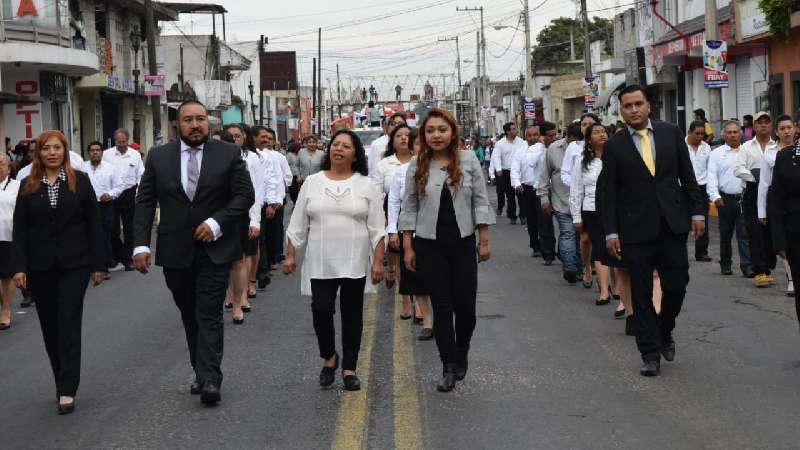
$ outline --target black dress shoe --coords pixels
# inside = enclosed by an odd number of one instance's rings
[[[650,377],[658,376],[660,373],[660,361],[657,360],[653,361],[645,361],[642,366],[639,373],[643,376]]]
[[[196,379],[191,383],[190,388],[190,393],[193,395],[197,395],[201,394],[202,388],[202,386],[200,382]]]
[[[625,335],[630,336],[636,336],[636,329],[634,320],[633,315],[626,317]]]
[[[344,387],[345,391],[359,391],[361,388],[360,379],[355,375],[347,375],[343,377]]]
[[[468,368],[468,350],[459,349],[458,354],[458,361],[456,365],[456,369],[455,373],[456,377],[456,380],[461,381],[465,378]]]
[[[422,328],[422,329],[418,337],[418,340],[423,341],[427,341],[432,340],[434,336],[433,331],[432,329],[428,328]]]
[[[729,267],[722,267],[721,270],[721,275],[732,275],[733,273],[731,268]]]
[[[258,277],[258,288],[261,289],[265,289],[267,285],[271,284],[271,279],[269,275],[270,274],[263,274]]]
[[[743,277],[746,278],[750,279],[755,278],[756,275],[755,272],[750,269],[746,269],[748,270],[743,271]]]
[[[661,348],[661,353],[665,360],[670,361],[670,362],[674,360],[676,350],[674,341],[670,339],[668,343]]]
[[[709,262],[713,261],[713,259],[707,255],[699,255],[701,256],[696,256],[696,261],[701,262]]]
[[[510,222],[511,225],[515,225],[517,224],[517,220],[515,219],[511,219]]]
[[[201,403],[208,405],[214,405],[220,401],[221,399],[220,387],[218,383],[209,381],[206,381],[203,386],[201,393]]]
[[[575,284],[577,281],[577,273],[574,271],[565,271],[563,274],[563,278],[570,284]]]
[[[532,255],[533,258],[537,258],[542,256],[541,252],[537,250],[533,250]]]
[[[319,383],[321,387],[328,387],[332,385],[335,380],[335,373],[339,366],[340,359],[338,353],[334,353],[335,362],[333,367],[322,367],[319,377]]]
[[[453,390],[455,386],[456,382],[456,369],[455,365],[451,364],[446,364],[444,370],[442,379],[438,382],[437,387],[438,392],[449,392]]]
[[[548,266],[552,266],[554,262],[554,259],[550,258],[544,258],[543,265]]]
[[[70,403],[64,404],[59,403],[57,408],[58,410],[58,414],[61,415],[65,415],[73,413],[75,409],[75,400],[73,399],[74,400]]]

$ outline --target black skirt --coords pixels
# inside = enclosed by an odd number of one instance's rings
[[[11,249],[12,247],[11,242],[7,241],[0,241],[0,278],[5,279],[12,278],[14,274],[13,272],[12,265]]]
[[[581,216],[584,229],[589,235],[592,246],[591,257],[591,262],[599,262],[604,266],[620,268],[624,267],[621,261],[609,254],[606,245],[605,233],[604,233],[600,216],[596,211],[582,211]]]
[[[407,269],[404,262],[404,252],[402,244],[403,240],[402,232],[400,234],[400,240],[401,244],[400,249],[400,274],[399,293],[402,295],[429,295],[429,293],[418,274]]]
[[[249,239],[249,227],[250,221],[248,216],[245,216],[242,220],[239,225],[240,241],[241,241],[242,251],[245,256],[255,256],[258,252],[258,239]]]

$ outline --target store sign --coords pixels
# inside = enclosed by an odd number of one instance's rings
[[[729,75],[727,69],[727,44],[725,41],[713,40],[706,40],[703,45],[704,83],[705,88],[725,88],[729,87]]]
[[[526,120],[530,119],[532,120],[536,118],[536,111],[535,104],[533,99],[525,98],[523,102],[524,117]]]
[[[42,105],[40,101],[20,102],[3,104],[3,113],[6,136],[10,138],[13,146],[20,141],[34,139],[43,131],[42,118]],[[16,96],[39,98],[40,94],[39,74],[35,72],[22,74],[10,72],[4,75],[6,88],[12,91]]]
[[[654,60],[675,55],[682,55],[691,49],[701,47],[704,41],[705,35],[704,30],[691,35],[686,39],[679,38],[671,41],[654,46],[653,56]],[[731,22],[724,22],[718,26],[718,35],[719,39],[725,41],[733,39],[733,30]]]
[[[132,93],[134,92],[134,85],[132,81],[110,75],[107,75],[107,88],[112,90],[125,92]]]
[[[5,19],[13,23],[23,23],[32,25],[43,28],[54,28],[57,26],[56,15],[56,2],[59,0],[2,0],[3,13],[10,11],[11,15]],[[60,7],[65,9],[67,4],[62,0]],[[61,11],[62,16],[67,16],[66,11]]]
[[[150,97],[158,97],[166,95],[165,88],[165,75],[144,75],[144,95]]]
[[[586,107],[591,108],[597,103],[599,95],[599,78],[600,77],[596,76],[584,78],[583,93],[584,91],[584,103]]]
[[[765,13],[760,9],[758,0],[740,0],[737,2],[738,12],[737,17],[740,28],[740,38],[747,38],[763,34],[769,32],[769,25],[767,21]]]

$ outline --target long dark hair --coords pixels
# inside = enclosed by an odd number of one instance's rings
[[[353,143],[355,150],[355,159],[352,164],[352,170],[359,173],[364,176],[368,176],[368,167],[366,155],[364,148],[357,134],[348,129],[341,129],[334,133],[331,138],[321,164],[321,170],[331,170],[331,165],[330,152],[333,143],[338,136],[344,134],[349,135]]]
[[[605,128],[601,123],[597,122],[588,126],[584,135],[584,139],[585,145],[582,156],[582,164],[583,170],[588,170],[589,165],[595,157],[595,153],[591,143],[591,137],[593,129],[597,127]]]
[[[28,195],[37,192],[41,184],[41,180],[46,171],[41,155],[42,149],[48,140],[52,138],[57,138],[63,147],[64,152],[63,157],[62,164],[66,177],[66,181],[69,191],[76,192],[76,176],[70,160],[69,147],[66,137],[60,130],[45,130],[36,138],[36,151],[31,162],[32,166],[30,174],[26,179],[25,185],[21,187],[22,195]]]
[[[394,139],[398,130],[405,128],[410,130],[410,127],[405,123],[398,126],[390,133],[386,151],[383,158],[389,157],[396,154],[396,150],[394,147]]]
[[[425,131],[426,126],[430,119],[435,118],[440,118],[448,123],[452,131],[452,136],[451,141],[448,145],[447,150],[449,157],[449,162],[447,170],[452,185],[457,191],[461,184],[462,178],[462,173],[460,167],[459,144],[460,140],[459,135],[459,128],[457,123],[452,114],[447,110],[435,108],[430,110],[420,126],[419,138],[421,143],[420,147],[420,151],[417,157],[417,166],[415,176],[415,184],[416,192],[420,195],[424,197],[429,175],[430,162],[433,157],[433,151],[429,146],[426,140]]]

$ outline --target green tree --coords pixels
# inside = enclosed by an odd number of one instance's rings
[[[570,32],[572,28],[574,35],[575,57],[579,60],[583,59],[584,47],[584,34],[581,21],[569,18],[562,17],[552,20],[551,24],[545,27],[538,33],[536,47],[533,52],[534,63],[538,65],[562,62],[570,59]],[[611,20],[598,17],[594,17],[589,23],[589,37],[591,42],[601,40],[605,42],[605,51],[610,53],[613,49],[613,24]]]

